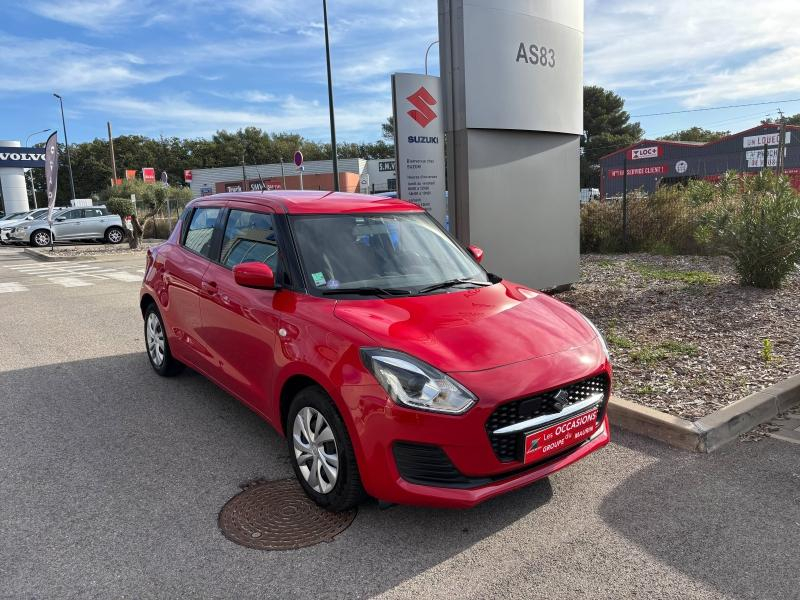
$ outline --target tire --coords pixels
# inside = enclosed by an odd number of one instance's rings
[[[124,231],[118,227],[111,227],[106,231],[104,239],[107,243],[112,244],[118,244],[125,240],[125,236]]]
[[[155,304],[151,303],[146,309],[144,315],[144,326],[145,348],[150,364],[159,376],[170,377],[176,375],[183,370],[184,365],[175,359],[171,353],[162,318]]]
[[[286,438],[295,475],[308,496],[322,507],[334,511],[342,511],[355,507],[366,497],[362,484],[352,444],[343,421],[328,395],[319,386],[311,386],[301,390],[293,399],[289,408],[286,426]],[[332,455],[336,458],[337,465],[335,477],[331,478]],[[324,419],[323,424],[318,421],[319,417]],[[302,425],[307,422],[305,429]]]
[[[51,234],[48,230],[40,229],[32,233],[30,237],[30,245],[37,247],[45,247],[51,245]]]

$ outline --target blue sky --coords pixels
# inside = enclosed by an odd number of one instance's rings
[[[254,125],[270,131],[292,131],[320,141],[329,138],[321,0],[3,0],[0,11],[0,139],[24,139],[29,133],[46,127],[61,128],[55,90],[64,97],[71,143],[105,136],[105,121],[112,120],[115,135],[128,134],[205,137],[218,130]],[[796,0],[754,1],[586,0],[585,83],[602,85],[622,94],[632,115],[767,101],[767,105],[663,116],[639,118],[649,138],[694,125],[736,131],[756,124],[766,115],[776,116],[778,107],[788,114],[800,113],[800,102],[773,102],[800,97],[800,37],[794,24],[800,23],[800,3]],[[380,137],[380,124],[391,112],[390,73],[396,71],[422,72],[425,48],[438,37],[436,0],[329,0],[338,136],[341,141],[371,141]],[[431,52],[430,70],[438,74],[438,52]]]

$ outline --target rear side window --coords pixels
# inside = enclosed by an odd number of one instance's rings
[[[99,208],[88,208],[84,210],[84,218],[101,217],[106,214],[104,210]]]
[[[269,214],[238,210],[231,210],[228,219],[222,244],[221,263],[228,268],[232,267],[243,262],[262,262],[270,266],[273,271],[277,272],[278,260],[278,245],[273,216]]]
[[[190,250],[209,258],[212,246],[212,239],[216,223],[221,211],[221,208],[201,208],[195,209],[185,237],[184,246]]]

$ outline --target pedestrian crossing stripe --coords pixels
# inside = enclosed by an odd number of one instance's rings
[[[4,282],[0,284],[0,293],[4,293],[23,292],[28,291],[28,288],[25,286],[16,282]]]

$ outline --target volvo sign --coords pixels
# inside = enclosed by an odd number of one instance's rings
[[[30,148],[7,146],[2,146],[0,149],[0,168],[16,167],[25,168],[40,168],[45,166],[45,152],[44,148]]]

